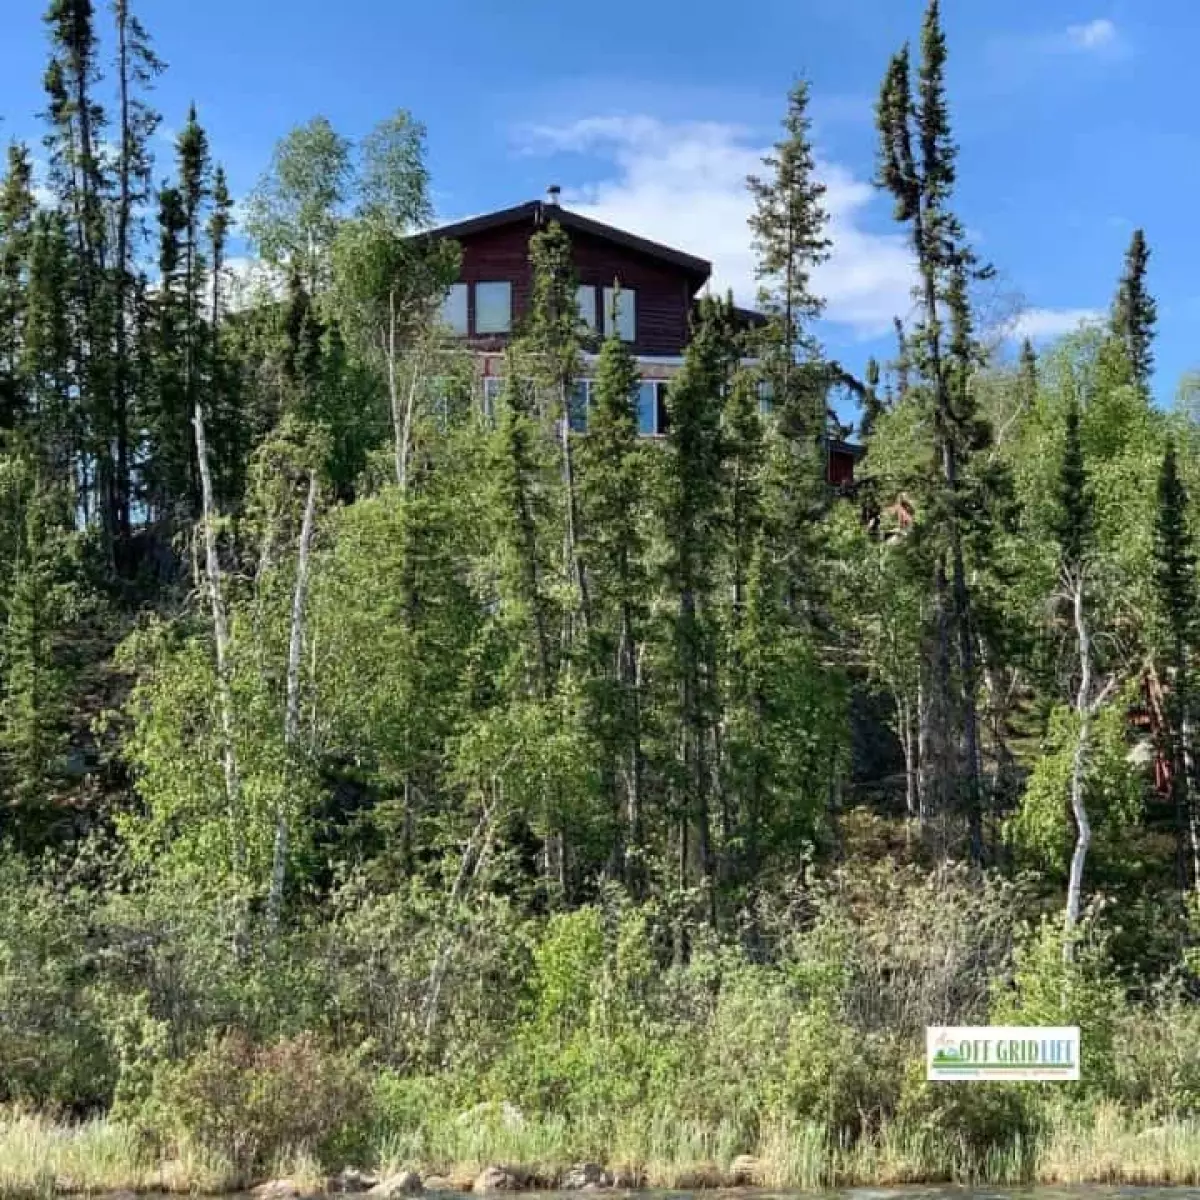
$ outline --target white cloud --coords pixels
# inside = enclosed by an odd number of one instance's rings
[[[710,260],[713,264],[712,288],[719,293],[731,288],[739,304],[753,305],[757,288],[748,222],[752,204],[746,187],[746,175],[762,172],[763,147],[740,125],[712,122],[665,122],[649,116],[590,117],[564,126],[544,126],[526,130],[525,151],[535,153],[586,153],[600,161],[596,181],[564,191],[563,203],[572,210]],[[830,218],[828,233],[834,244],[832,258],[814,272],[814,289],[827,300],[826,319],[865,339],[889,332],[894,316],[910,313],[915,279],[911,253],[903,233],[874,233],[863,220],[877,195],[873,186],[839,163],[821,161],[818,170],[827,188],[825,202]]]
[[[1117,27],[1113,21],[1107,18],[1099,18],[1086,23],[1069,26],[1066,31],[1066,41],[1071,47],[1086,51],[1097,51],[1115,47],[1119,39]]]
[[[1075,332],[1082,326],[1101,321],[1105,315],[1098,310],[1086,308],[1053,309],[1049,308],[1031,308],[1025,310],[1004,325],[1004,331],[1007,337],[1014,340],[1028,338],[1032,340],[1048,340]]]
[[[244,256],[231,256],[222,266],[222,290],[226,307],[233,311],[242,311],[265,299],[281,299],[285,292],[285,281],[280,273],[256,257]],[[208,285],[211,290],[211,277]]]

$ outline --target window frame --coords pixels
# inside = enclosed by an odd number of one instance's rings
[[[620,286],[605,286],[602,290],[602,328],[604,338],[611,337],[615,328],[620,340],[628,344],[637,343],[637,289]],[[614,323],[613,304],[614,295],[621,299]],[[627,314],[629,336],[625,336],[621,327]]]
[[[598,332],[597,313],[597,299],[598,287],[594,284],[578,284],[576,291],[576,303],[582,323],[588,332],[593,334]],[[588,297],[588,304],[583,303],[585,292]]]
[[[511,280],[503,279],[499,280],[478,280],[473,283],[473,305],[472,322],[475,336],[489,336],[504,335],[512,333],[513,315],[513,285]],[[482,328],[480,321],[480,297],[481,289],[492,289],[501,288],[506,289],[507,303],[507,311],[503,328]]]
[[[465,337],[469,335],[470,329],[470,288],[466,282],[456,282],[449,286],[443,299],[440,311],[440,318],[442,322],[454,336]],[[461,296],[461,327],[455,322],[447,318],[451,297]]]

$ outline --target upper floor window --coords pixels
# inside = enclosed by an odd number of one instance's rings
[[[609,337],[615,331],[622,341],[631,342],[636,341],[636,294],[632,289],[605,287],[603,291],[604,317],[604,336]]]
[[[493,334],[508,333],[511,328],[512,304],[512,286],[509,281],[475,283],[475,334]]]
[[[454,334],[465,337],[468,332],[468,298],[467,285],[463,283],[455,283],[448,290],[442,308],[442,320]]]
[[[577,305],[582,323],[587,330],[594,332],[597,328],[596,289],[595,285],[580,285],[577,290]]]

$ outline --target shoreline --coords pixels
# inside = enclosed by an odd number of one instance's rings
[[[385,1165],[369,1170],[347,1168],[332,1175],[303,1153],[277,1162],[267,1178],[237,1179],[221,1164],[185,1150],[157,1162],[137,1149],[130,1130],[102,1118],[74,1127],[28,1116],[0,1123],[0,1200],[50,1200],[54,1197],[122,1198],[185,1195],[212,1197],[249,1196],[256,1200],[304,1200],[353,1196],[365,1200],[399,1200],[403,1197],[594,1192],[616,1196],[650,1192],[723,1192],[745,1196],[868,1188],[896,1190],[965,1186],[1018,1189],[1083,1186],[1179,1187],[1200,1185],[1200,1123],[1182,1120],[1134,1127],[1127,1115],[1102,1108],[1081,1124],[1046,1130],[1035,1142],[966,1163],[957,1157],[954,1134],[904,1135],[890,1128],[849,1148],[806,1140],[763,1137],[759,1156],[739,1155],[725,1163],[701,1158],[602,1164],[599,1159],[569,1161],[554,1155],[464,1157],[458,1161],[378,1158]]]

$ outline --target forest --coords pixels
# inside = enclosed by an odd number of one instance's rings
[[[1010,355],[984,317],[993,268],[974,251],[955,206],[956,153],[939,0],[879,73],[877,182],[910,246],[917,288],[888,362],[837,363],[822,350],[814,272],[832,253],[804,81],[787,94],[777,143],[747,187],[764,325],[747,330],[726,296],[703,297],[660,440],[637,436],[637,364],[619,338],[594,343],[578,318],[569,236],[553,223],[532,240],[533,305],[510,349],[500,402],[485,412],[472,358],[438,317],[458,251],[426,234],[434,219],[423,125],[400,110],[354,141],[318,116],[281,139],[252,196],[236,203],[195,107],[165,161],[155,159],[159,57],[130,0],[50,0],[41,146],[8,145],[0,206],[0,1197],[121,1189],[222,1191],[284,1176],[274,1200],[318,1189],[345,1167],[380,1175],[387,1195],[417,1189],[568,1183],[817,1185],[938,1180],[1200,1182],[1200,769],[1197,765],[1200,420],[1190,379],[1169,411],[1152,400],[1156,311],[1143,232],[1114,266],[1110,315],[1051,344]],[[1080,1025],[1083,1079],[1071,1084],[930,1085],[923,1074],[926,1024]],[[832,431],[866,448],[853,489],[827,486],[822,447]],[[586,431],[569,418],[583,353],[598,354]],[[239,282],[228,263],[234,233],[251,243],[260,272]],[[830,408],[853,397],[852,431]]]

